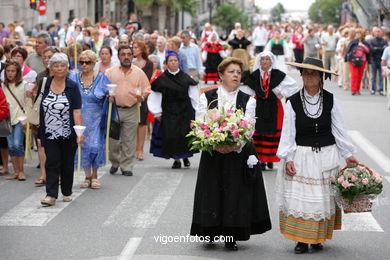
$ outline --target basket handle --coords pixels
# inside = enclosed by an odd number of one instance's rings
[[[356,165],[359,166],[360,166],[365,168],[369,171],[372,176],[373,174],[373,172],[370,168],[363,164],[359,163],[359,164]],[[357,166],[351,167],[346,166],[339,171],[340,173],[343,172],[348,168],[354,168]]]

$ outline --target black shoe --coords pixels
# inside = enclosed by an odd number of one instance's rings
[[[371,95],[375,95],[376,93],[376,91],[371,91]]]
[[[183,161],[185,167],[190,167],[191,164],[188,158],[184,158]]]
[[[181,168],[181,164],[180,160],[175,160],[172,166],[172,169],[180,169]]]
[[[238,247],[236,241],[232,241],[234,242],[225,242],[225,247],[229,250],[233,251],[237,251],[238,249]]]
[[[260,164],[261,166],[262,171],[265,171],[266,169],[266,163],[262,163]]]
[[[320,243],[316,244],[311,244],[311,246],[312,250],[317,251],[319,251],[323,249],[323,245]]]
[[[38,169],[40,169],[40,164],[38,163],[39,164],[35,167]]]
[[[110,174],[114,174],[118,171],[118,167],[114,167],[112,166],[109,171]]]
[[[270,169],[273,169],[273,163],[267,163],[267,167]]]
[[[296,245],[294,250],[295,254],[302,254],[308,252],[308,244],[300,242],[298,242],[297,245]]]
[[[133,172],[131,171],[122,171],[122,175],[127,176],[133,176]]]
[[[352,94],[354,97],[357,93],[358,92],[352,92]]]
[[[380,96],[384,96],[384,94],[381,90],[379,93]]]

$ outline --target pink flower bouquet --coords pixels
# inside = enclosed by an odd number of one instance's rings
[[[330,180],[337,192],[339,197],[346,199],[351,206],[354,202],[354,200],[357,200],[363,196],[371,195],[370,198],[374,197],[382,192],[383,186],[382,182],[383,180],[382,176],[363,165],[359,164],[358,166],[354,167],[346,167],[340,170],[338,176],[334,177],[332,176]]]
[[[255,123],[255,119],[249,119],[245,117],[243,110],[233,108],[225,110],[224,108],[219,109],[215,108],[207,111],[204,120],[193,120],[191,123],[191,130],[187,136],[190,140],[189,143],[191,147],[191,150],[208,151],[210,154],[214,150],[216,146],[224,145],[235,146],[249,142],[251,142],[254,131]]]

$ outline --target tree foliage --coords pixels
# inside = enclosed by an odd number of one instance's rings
[[[345,0],[316,0],[310,7],[308,11],[309,17],[313,22],[317,23],[332,24],[336,26],[340,25],[340,15],[342,4]]]
[[[219,6],[216,12],[213,17],[213,23],[225,30],[227,32],[228,32],[233,29],[234,25],[236,22],[240,22],[243,28],[248,28],[249,24],[249,18],[247,14],[242,12],[238,7],[231,3],[226,3],[228,4],[223,4]]]
[[[284,7],[281,3],[277,3],[276,6],[271,9],[271,13],[273,22],[280,22],[282,17],[282,14],[286,12]]]

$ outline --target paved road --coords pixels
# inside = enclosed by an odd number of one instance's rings
[[[303,256],[294,255],[292,242],[285,239],[279,234],[277,209],[274,204],[274,185],[276,170],[263,172],[273,224],[273,229],[265,234],[252,237],[249,241],[239,243],[239,251],[235,252],[226,251],[221,243],[211,247],[207,247],[201,243],[187,242],[191,220],[193,199],[199,155],[193,157],[191,169],[171,170],[171,161],[153,158],[147,153],[145,160],[136,164],[134,177],[107,174],[108,166],[100,169],[102,188],[98,190],[80,190],[76,181],[74,191],[74,201],[67,203],[59,201],[55,207],[42,208],[38,201],[44,197],[44,188],[35,188],[33,182],[39,175],[36,158],[26,162],[27,182],[9,181],[0,176],[0,259],[169,259],[299,259]],[[349,133],[359,151],[357,155],[358,159],[386,176],[385,190],[389,195],[390,167],[390,112],[386,107],[387,100],[383,97],[369,95],[369,91],[363,90],[361,96],[353,96],[337,87],[336,84],[328,82],[326,88],[334,93],[341,104]],[[384,204],[372,213],[344,215],[344,229],[335,233],[333,239],[325,243],[325,249],[321,252],[309,254],[302,257],[310,259],[387,259],[390,252],[390,214],[389,197],[383,200]],[[182,242],[163,243],[168,236],[182,236]],[[299,80],[298,74],[293,71],[292,76]]]

